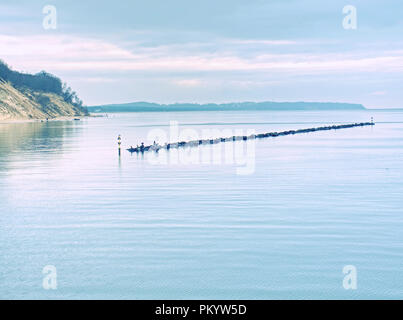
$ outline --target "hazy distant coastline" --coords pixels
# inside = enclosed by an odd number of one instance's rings
[[[367,110],[362,104],[320,102],[268,102],[246,102],[236,103],[214,104],[215,103],[207,104],[177,103],[175,104],[163,104],[144,102],[136,102],[124,104],[113,104],[87,107],[88,111],[94,113],[117,112],[167,112],[190,111],[249,111],[265,110],[282,111],[319,111],[342,110]]]

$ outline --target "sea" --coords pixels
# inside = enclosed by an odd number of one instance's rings
[[[403,299],[403,110],[364,110],[360,111],[241,111],[115,113],[73,121],[0,123],[0,299]],[[331,130],[245,141],[240,141],[131,154],[126,149],[132,146],[200,139],[204,137],[223,137],[371,121],[371,117],[376,125],[338,130]],[[121,150],[117,147],[119,134],[121,138]]]

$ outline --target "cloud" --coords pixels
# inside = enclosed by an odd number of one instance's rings
[[[402,4],[396,0],[385,0],[381,6],[373,1],[359,0],[359,28],[353,32],[342,29],[342,8],[345,4],[338,1],[322,6],[313,0],[297,1],[260,1],[232,0],[191,2],[184,0],[162,1],[128,1],[112,2],[105,0],[90,0],[83,2],[55,1],[59,14],[58,29],[50,32],[42,29],[43,2],[22,0],[0,4],[0,58],[17,70],[34,73],[44,70],[55,74],[71,85],[87,103],[129,100],[171,100],[188,99],[201,101],[244,100],[294,99],[301,100],[346,100],[362,103],[371,102],[400,105],[402,100],[401,85],[403,74],[403,43],[401,37],[403,26],[401,18]]]
[[[274,72],[294,74],[317,74],[321,73],[388,72],[394,73],[403,71],[403,58],[400,51],[390,51],[386,54],[382,52],[363,53],[359,52],[310,54],[306,52],[298,53],[264,53],[252,51],[247,55],[236,47],[230,47],[220,48],[220,44],[208,43],[218,49],[214,51],[205,49],[206,44],[193,44],[193,50],[187,53],[186,48],[187,44],[183,44],[183,49],[179,51],[178,44],[172,46],[166,45],[149,48],[142,46],[140,42],[131,42],[130,50],[103,40],[73,36],[47,35],[25,37],[21,36],[2,36],[0,38],[0,46],[2,50],[2,58],[11,65],[18,69],[34,72],[44,69],[54,72],[64,71],[85,73],[90,72],[116,73],[140,71],[158,73],[176,72],[180,73],[199,72]],[[182,85],[188,85],[197,83],[184,81]],[[271,40],[265,40],[262,45],[266,45]],[[262,44],[258,41],[251,40],[254,44]]]
[[[30,12],[24,8],[13,6],[15,5],[0,4],[0,17],[9,19],[12,18],[25,18],[30,17],[32,16],[32,12]]]
[[[386,95],[387,92],[385,91],[375,91],[371,93],[371,95],[376,96],[381,96]]]
[[[184,79],[180,80],[175,80],[172,82],[176,85],[183,87],[198,87],[202,85],[203,83],[201,80],[197,79]]]
[[[229,42],[236,44],[247,45],[261,45],[278,46],[291,45],[295,45],[300,43],[302,44],[303,42],[296,41],[290,40],[275,40],[255,39],[238,39],[234,40],[230,40]]]
[[[80,78],[81,81],[89,83],[114,83],[118,81],[120,81],[119,80],[115,78],[99,77],[87,77],[89,78],[83,77],[85,78]]]

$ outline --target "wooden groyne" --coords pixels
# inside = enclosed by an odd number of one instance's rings
[[[163,145],[156,144],[145,146],[143,143],[141,146],[133,147],[126,149],[132,153],[141,153],[149,151],[158,151],[162,149],[169,150],[175,148],[196,146],[210,144],[215,144],[223,142],[236,141],[245,141],[249,140],[266,138],[271,137],[275,137],[305,133],[320,131],[346,129],[356,127],[373,126],[375,122],[362,122],[364,123],[359,123],[339,125],[327,126],[312,128],[293,130],[284,131],[280,132],[274,132],[258,134],[254,134],[247,136],[235,136],[223,138],[205,139],[189,141],[184,141],[172,143],[167,143]]]

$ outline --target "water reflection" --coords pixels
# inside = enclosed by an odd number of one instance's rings
[[[27,151],[35,151],[61,149],[63,145],[63,137],[67,134],[71,134],[77,131],[78,127],[73,125],[73,123],[65,121],[56,121],[54,122],[44,122],[16,123],[6,123],[0,124],[0,154],[6,154],[11,152],[20,150]]]
[[[64,145],[66,138],[72,135],[77,135],[77,131],[81,130],[81,126],[69,121],[54,121],[52,122],[40,122],[18,123],[4,123],[0,124],[0,168],[4,168],[6,163],[10,163],[10,157],[22,153],[27,155],[32,154],[59,154],[63,151]]]

